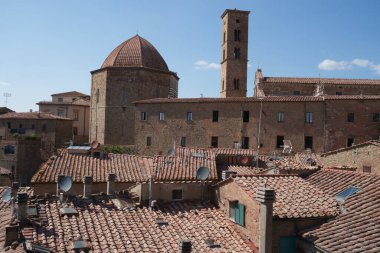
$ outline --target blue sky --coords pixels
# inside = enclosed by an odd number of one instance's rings
[[[90,71],[98,69],[109,53],[119,44],[137,33],[151,42],[163,56],[171,70],[178,73],[180,78],[179,93],[180,97],[219,96],[220,70],[221,21],[220,16],[226,8],[250,10],[249,45],[248,95],[252,96],[253,92],[254,72],[258,66],[262,67],[264,76],[297,76],[359,78],[380,79],[380,14],[380,0],[322,0],[318,1],[248,0],[162,0],[110,1],[98,0],[34,1],[0,0],[0,106],[4,105],[5,100],[3,93],[12,93],[7,106],[17,111],[37,110],[36,102],[50,99],[50,94],[74,90],[89,93],[91,80]],[[195,65],[200,61],[204,62],[202,66]]]

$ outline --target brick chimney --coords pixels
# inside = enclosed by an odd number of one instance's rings
[[[275,199],[275,191],[272,189],[263,187],[259,187],[256,193],[256,199],[260,204],[260,212],[259,223],[260,221],[259,230],[260,231],[259,238],[259,253],[272,253],[272,234],[273,212],[273,203]]]
[[[63,175],[59,175],[58,174],[57,179],[56,183],[57,181],[57,186],[56,195],[59,196],[60,192],[60,188],[59,183],[62,182],[62,181],[65,176]]]
[[[27,193],[23,192],[20,192],[18,193],[17,194],[18,212],[17,217],[20,222],[24,221],[27,217],[27,202],[28,198]]]
[[[192,244],[190,240],[181,240],[179,244],[179,253],[190,253],[192,250]]]
[[[19,228],[18,224],[14,225],[12,224],[5,227],[5,239],[4,246],[10,246],[13,242],[18,241],[19,237]]]
[[[87,198],[91,195],[92,191],[92,185],[93,179],[92,181],[92,176],[84,176],[83,180],[84,188],[83,194],[83,198]]]
[[[107,178],[107,195],[113,195],[115,191],[115,185],[116,175],[113,173],[108,173]]]

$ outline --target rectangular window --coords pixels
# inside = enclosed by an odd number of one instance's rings
[[[160,112],[159,115],[159,119],[160,121],[164,121],[165,119],[165,113],[164,112]]]
[[[21,124],[19,124],[19,128],[22,128],[23,125]]]
[[[313,112],[306,112],[305,118],[305,122],[309,124],[313,123]]]
[[[245,206],[237,201],[233,201],[229,202],[229,217],[236,223],[244,227],[245,225]]]
[[[363,165],[363,172],[366,173],[371,173],[371,166],[367,166]]]
[[[240,48],[234,48],[234,58],[236,59],[240,59]]]
[[[237,29],[235,29],[234,32],[234,40],[236,41],[240,41],[240,35],[241,31]]]
[[[42,131],[45,132],[46,130],[46,124],[43,124],[42,127]]]
[[[182,137],[181,138],[181,144],[180,142],[181,146],[182,147],[186,147],[186,137],[184,136]]]
[[[11,122],[7,122],[7,125],[8,129],[11,129]]]
[[[73,110],[73,118],[76,122],[77,121],[79,120],[79,111],[77,110]]]
[[[187,112],[187,121],[192,121],[193,119],[192,112]]]
[[[240,80],[238,79],[234,79],[234,90],[239,90],[240,86]]]
[[[293,91],[293,95],[300,95],[302,93],[299,91]]]
[[[152,142],[152,139],[149,135],[146,139],[146,144],[148,147],[151,146]]]
[[[11,145],[5,145],[3,149],[4,150],[4,154],[15,154],[15,146]]]
[[[212,116],[212,122],[218,122],[219,116],[219,112],[217,111],[213,111]]]
[[[65,110],[57,110],[57,115],[61,117],[64,117],[65,116],[64,111]]]
[[[141,120],[143,121],[147,120],[147,113],[145,112],[141,112],[140,117]]]
[[[33,123],[31,126],[31,129],[34,129],[35,127],[35,125]]]
[[[176,190],[172,190],[172,200],[183,200],[183,190],[181,189],[174,189]]]
[[[304,144],[305,149],[312,149],[313,147],[313,137],[311,136],[305,136]]]
[[[224,30],[223,37],[223,42],[226,42],[226,32]]]
[[[355,121],[355,117],[354,113],[348,113],[347,116],[347,122],[354,122]]]
[[[380,113],[373,113],[373,122],[379,122],[380,120]]]
[[[216,136],[212,136],[211,139],[211,147],[216,148],[218,147],[218,137]]]
[[[58,100],[58,102],[62,103],[63,102],[63,98],[61,97],[59,97]]]
[[[73,127],[73,135],[76,136],[78,135],[78,128],[77,127]]]
[[[284,122],[284,112],[279,112],[278,115],[278,123],[280,123]]]
[[[350,147],[354,145],[354,138],[353,137],[349,137],[348,139],[347,137],[347,147]]]
[[[337,90],[336,95],[342,95],[344,94],[340,91],[338,91]]]
[[[243,122],[249,122],[249,111],[243,111]]]
[[[242,149],[249,149],[249,137],[243,137],[242,140]]]
[[[277,136],[276,141],[276,148],[283,148],[284,144],[284,136]]]

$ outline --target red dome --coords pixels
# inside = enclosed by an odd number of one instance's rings
[[[137,35],[124,42],[114,49],[106,59],[100,68],[111,67],[142,67],[160,70],[163,71],[169,71],[166,63],[162,57],[153,45],[145,39]]]

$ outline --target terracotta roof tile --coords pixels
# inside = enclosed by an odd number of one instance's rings
[[[359,187],[360,191],[345,200],[342,205],[344,212],[340,215],[319,227],[303,233],[303,237],[317,245],[319,247],[329,252],[380,252],[380,218],[379,214],[380,206],[380,200],[379,196],[380,188],[380,177],[378,176],[346,171],[334,170],[321,170],[310,176],[307,180],[312,184],[320,188],[332,196],[336,196],[335,195],[349,186]]]
[[[227,166],[226,170],[227,169],[229,171],[236,172],[237,175],[255,175],[263,172],[263,169],[257,169],[256,167],[242,166],[232,165],[234,166]]]
[[[349,150],[354,149],[365,146],[374,145],[380,147],[380,141],[376,140],[371,140],[369,141],[357,144],[352,146],[339,149],[330,151],[325,153],[321,154],[322,157],[332,155],[330,154],[335,154],[340,152]]]
[[[68,92],[57,93],[50,95],[53,96],[69,96],[84,97],[89,97],[89,95],[76,91],[70,91]]]
[[[162,57],[154,46],[149,42],[145,39],[137,35],[124,42],[114,49],[106,59],[100,68],[113,67],[142,67],[160,70],[163,71],[169,71],[167,65]]]
[[[106,182],[107,174],[112,172],[116,174],[116,182],[139,182],[148,180],[153,162],[152,158],[146,157],[123,154],[108,154],[108,158],[102,159],[88,155],[70,154],[64,151],[59,155],[51,158],[41,166],[39,170],[33,177],[31,181],[33,183],[40,182],[55,182],[58,175],[72,176],[74,182],[82,182],[84,175],[91,175],[93,178],[93,182]]]
[[[352,79],[330,78],[306,78],[286,77],[264,77],[262,80],[266,83],[287,84],[291,83],[308,84],[317,84],[322,83],[320,84],[342,85],[380,85],[380,80],[378,79]]]
[[[135,101],[134,104],[149,104],[172,103],[242,103],[261,102],[259,101],[268,102],[321,102],[327,100],[357,100],[361,99],[366,100],[380,100],[380,95],[328,95],[324,96],[267,96],[262,99],[258,99],[254,97],[240,97],[218,98],[158,98],[145,100]]]
[[[0,119],[18,119],[37,120],[71,120],[71,119],[54,115],[50,113],[40,112],[10,112],[8,113],[7,113],[0,115]]]
[[[23,235],[30,238],[35,242],[45,245],[55,252],[72,252],[70,241],[80,237],[84,240],[90,240],[90,252],[177,252],[179,248],[179,242],[184,239],[190,240],[194,252],[239,252],[254,252],[254,245],[234,229],[234,224],[226,218],[223,211],[210,204],[203,204],[195,202],[172,203],[159,206],[157,210],[152,211],[145,207],[131,210],[118,210],[107,200],[87,204],[81,201],[75,201],[64,204],[51,200],[39,205],[40,209],[44,214],[47,224],[39,230],[35,227],[23,229]],[[70,217],[66,215],[60,215],[60,208],[64,206],[68,206],[73,208],[79,213]],[[210,248],[204,241],[208,238],[213,238],[220,248]],[[161,218],[168,224],[160,226],[156,223],[156,218]]]
[[[248,195],[254,199],[256,199],[256,192],[259,187],[269,187],[275,190],[276,198],[273,209],[273,213],[274,217],[283,218],[300,218],[323,217],[331,217],[338,214],[337,203],[333,198],[324,193],[319,189],[301,178],[293,175],[257,175],[253,176],[234,176],[232,180],[238,184]]]

